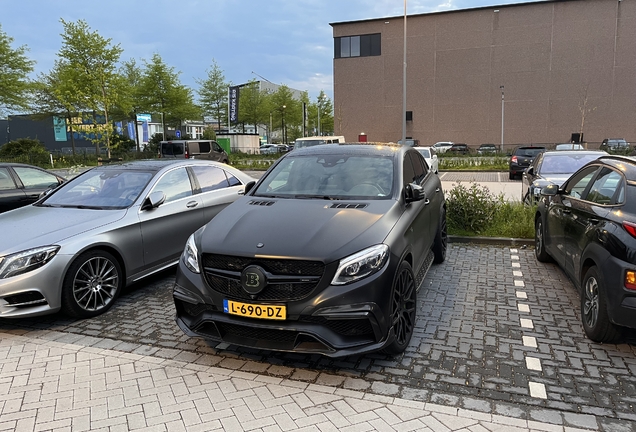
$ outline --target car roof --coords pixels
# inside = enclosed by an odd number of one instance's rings
[[[296,149],[284,157],[307,155],[338,154],[376,155],[387,156],[393,156],[399,152],[404,152],[414,147],[391,143],[368,142],[366,143],[352,142],[354,143],[333,143]]]
[[[565,150],[563,151],[547,151],[543,152],[543,157],[556,156],[581,155],[585,155],[589,154],[592,155],[596,154],[600,156],[607,155],[608,153],[604,151],[600,150]]]
[[[186,166],[193,165],[222,165],[213,161],[192,159],[149,159],[145,160],[140,160],[120,162],[113,163],[106,165],[99,166],[93,169],[106,170],[114,169],[119,170],[123,169],[128,170],[158,171],[167,166],[175,165],[176,166],[182,165]]]

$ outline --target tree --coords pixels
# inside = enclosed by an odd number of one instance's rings
[[[139,98],[143,106],[152,112],[161,114],[164,124],[170,124],[176,127],[180,125],[182,120],[197,119],[201,117],[201,109],[194,104],[191,89],[181,84],[178,77],[179,73],[174,71],[174,68],[166,65],[159,54],[154,54],[150,62],[145,61],[145,67],[143,71],[139,87]]]
[[[270,95],[268,91],[260,91],[258,80],[252,80],[240,89],[240,98],[238,119],[243,125],[248,124],[252,124],[256,128],[260,125],[267,125],[269,121],[270,103]]]
[[[589,86],[588,82],[581,90],[579,93],[579,98],[578,107],[581,114],[581,122],[579,132],[579,140],[582,141],[583,139],[583,134],[586,117],[588,116],[588,114],[596,110],[596,106],[590,107],[588,94]]]
[[[118,73],[116,68],[123,50],[119,44],[113,46],[110,38],[106,39],[91,29],[85,21],[80,20],[75,23],[60,19],[65,30],[62,34],[62,47],[58,53],[61,62],[64,67],[68,67],[70,79],[80,95],[84,98],[83,103],[94,113],[92,120],[96,129],[100,123],[96,114],[104,115],[104,125],[96,135],[95,141],[98,152],[100,142],[104,141],[110,159],[110,139],[114,132],[109,115],[118,103],[124,84],[124,80]]]
[[[297,128],[301,125],[302,119],[302,113],[301,104],[298,100],[294,99],[291,90],[285,85],[281,85],[271,96],[270,109],[272,114],[274,125],[281,125],[281,139],[283,143],[288,142],[288,129],[292,129],[296,135]]]
[[[0,115],[7,111],[16,110],[27,110],[29,107],[31,84],[28,78],[29,73],[33,70],[34,61],[28,59],[25,54],[27,49],[24,45],[14,49],[11,46],[13,39],[3,32],[0,25]]]
[[[204,114],[214,117],[217,121],[217,129],[221,128],[221,119],[227,119],[227,114],[228,92],[229,83],[225,81],[224,75],[222,71],[218,66],[215,60],[213,60],[212,67],[206,71],[208,76],[204,79],[197,79],[196,82],[200,86],[198,90],[200,104]]]
[[[124,90],[118,108],[121,114],[122,118],[132,122],[136,125],[137,115],[145,110],[140,95],[140,91],[142,79],[142,71],[133,58],[128,61],[123,61],[120,73],[123,78],[124,84]],[[140,152],[140,143],[138,134],[135,125],[135,139],[137,151]]]
[[[317,112],[317,121],[319,121],[319,127],[318,129],[321,135],[333,135],[334,131],[334,126],[333,105],[331,101],[321,89],[319,96],[317,98],[316,107],[319,108],[319,112]]]

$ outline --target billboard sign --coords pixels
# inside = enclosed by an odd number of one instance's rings
[[[53,116],[53,125],[54,131],[55,141],[67,141],[67,127],[65,118]]]
[[[138,122],[151,122],[152,119],[151,114],[147,114],[143,113],[141,114],[137,114],[136,117]]]
[[[230,112],[230,123],[234,124],[238,123],[239,96],[239,86],[235,86],[230,88],[230,104],[229,108]]]

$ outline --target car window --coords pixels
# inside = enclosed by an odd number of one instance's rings
[[[195,166],[191,168],[193,170],[201,188],[201,192],[207,192],[224,188],[228,188],[229,184],[224,171],[222,169],[211,166]]]
[[[430,153],[428,149],[418,149],[418,150],[422,156],[426,158],[431,158]]]
[[[419,153],[415,152],[408,152],[412,161],[414,169],[415,178],[417,179],[417,184],[421,184],[425,177],[428,170],[426,163],[423,158]]]
[[[240,180],[239,180],[233,175],[226,171],[225,172],[226,176],[229,183],[230,187],[235,186],[241,185],[242,184]]]
[[[5,190],[14,189],[17,187],[16,186],[7,168],[0,168],[0,190]]]
[[[541,147],[524,148],[522,147],[523,148],[519,148],[515,151],[515,155],[529,157],[533,157],[545,151],[545,148]]]
[[[167,155],[174,156],[183,155],[184,153],[184,144],[182,143],[165,143],[161,144],[161,151],[162,155]]]
[[[608,168],[603,168],[592,185],[585,199],[589,201],[603,205],[613,204],[616,202],[613,198],[616,194],[617,191],[623,187],[623,182],[622,175],[615,171]]]
[[[416,178],[414,169],[411,161],[407,153],[404,158],[403,167],[403,183],[406,187],[406,185],[411,183],[416,182]]]
[[[568,183],[565,190],[566,193],[574,198],[581,198],[585,190],[594,176],[599,167],[595,166],[591,166],[580,172],[573,177]]]
[[[185,167],[180,167],[182,168],[175,169],[163,175],[163,176],[156,184],[153,191],[160,191],[164,193],[166,197],[166,203],[187,197],[193,194],[191,183]]]
[[[544,156],[542,165],[539,171],[543,174],[568,174],[576,171],[585,164],[598,158],[599,154],[586,154],[564,155],[549,154]]]
[[[272,196],[284,198],[323,199],[327,198],[341,199],[354,197],[360,199],[387,199],[391,197],[393,184],[393,161],[391,157],[368,155],[361,155],[323,154],[325,155],[307,155],[283,158],[262,181],[254,192],[254,196],[268,197]]]
[[[200,142],[198,143],[199,149],[198,153],[209,153],[211,148],[210,143],[211,142]]]
[[[212,143],[214,151],[218,152],[222,152],[224,151],[220,146],[220,145],[215,142]]]
[[[25,189],[29,189],[46,188],[54,185],[58,185],[57,177],[51,174],[34,168],[24,167],[14,167],[14,170],[24,185]]]

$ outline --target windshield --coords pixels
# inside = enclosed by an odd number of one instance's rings
[[[117,209],[126,208],[134,203],[153,176],[152,172],[113,169],[105,170],[93,169],[77,177],[66,184],[39,204],[40,206],[85,208],[98,209]]]
[[[311,140],[296,140],[295,145],[296,149],[300,148],[309,147],[317,145],[326,144],[326,141],[323,139],[315,139]]]
[[[595,160],[601,155],[597,154],[588,154],[566,155],[550,155],[546,154],[543,159],[540,169],[540,173],[543,175],[554,174],[572,174],[588,162]]]
[[[393,161],[392,157],[369,155],[349,155],[335,154],[333,155],[319,155],[288,157],[280,161],[267,176],[254,192],[254,196],[265,197],[294,198],[338,199],[388,199],[392,196],[393,182]]]
[[[515,153],[515,155],[522,156],[530,157],[534,157],[539,154],[545,151],[545,148],[539,147],[533,147],[531,148],[518,148]]]

